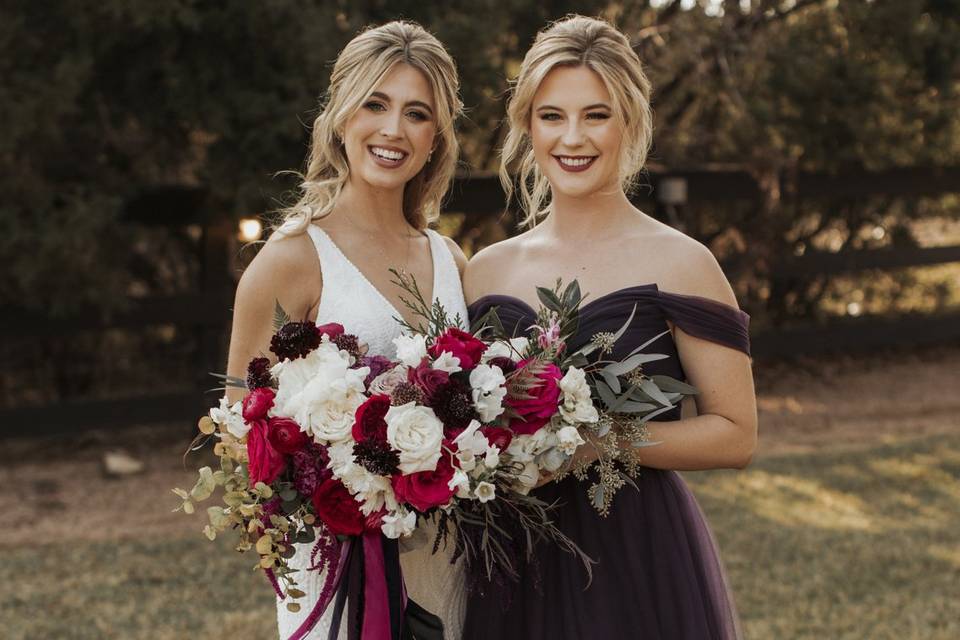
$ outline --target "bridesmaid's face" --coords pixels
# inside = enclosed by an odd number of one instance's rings
[[[343,138],[350,170],[350,181],[359,180],[375,188],[388,189],[401,188],[423,168],[431,151],[436,133],[434,100],[430,85],[421,71],[401,62],[393,67],[376,87],[370,96],[344,126]]]
[[[618,184],[619,174],[617,167],[622,131],[613,115],[610,96],[602,80],[595,72],[584,66],[571,67],[558,67],[549,72],[540,85],[533,99],[530,128],[532,144],[537,163],[549,181],[554,192],[572,197],[582,197]]]

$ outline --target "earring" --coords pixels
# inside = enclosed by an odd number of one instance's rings
[[[432,158],[434,150],[432,148],[430,152],[428,155],[427,161],[428,163],[432,161]]]

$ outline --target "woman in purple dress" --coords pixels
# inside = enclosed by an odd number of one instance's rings
[[[649,427],[650,440],[660,443],[637,450],[643,469],[635,489],[621,488],[607,517],[598,516],[583,486],[572,476],[555,483],[544,477],[536,495],[549,502],[558,501],[557,525],[597,562],[590,585],[579,560],[549,545],[539,546],[536,560],[515,584],[493,585],[469,599],[463,638],[523,639],[640,638],[647,640],[697,640],[739,638],[737,618],[713,538],[694,498],[676,471],[745,467],[752,458],[757,438],[757,418],[749,354],[748,316],[737,308],[733,292],[708,248],[636,209],[625,194],[644,163],[651,138],[650,86],[626,37],[606,22],[578,16],[559,21],[540,33],[524,61],[507,111],[510,129],[504,149],[501,176],[508,191],[514,182],[507,169],[517,168],[527,232],[477,253],[466,269],[465,288],[474,318],[495,306],[505,327],[523,331],[534,323],[535,285],[551,286],[558,276],[566,282],[577,279],[589,298],[582,309],[580,328],[569,348],[576,349],[600,332],[616,331],[636,308],[635,317],[612,357],[623,357],[639,344],[669,328],[648,350],[671,357],[645,365],[645,373],[684,378],[698,388],[697,416],[681,418],[679,410],[663,415]],[[586,447],[581,447],[583,457],[596,456]]]

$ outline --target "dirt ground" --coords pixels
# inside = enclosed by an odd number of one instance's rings
[[[161,538],[199,532],[205,521],[203,515],[188,516],[170,511],[179,503],[171,491],[173,487],[191,488],[200,458],[194,453],[184,461],[184,452],[194,434],[192,425],[137,426],[117,431],[92,431],[53,438],[6,440],[0,447],[0,498],[7,525],[0,530],[0,548],[61,539],[65,534],[78,541],[119,541],[148,536]],[[960,431],[960,345],[910,352],[885,353],[859,357],[805,358],[789,363],[757,363],[755,367],[761,435],[757,458],[868,446],[935,434]],[[120,479],[107,476],[103,469],[103,454],[112,450],[121,450],[144,462],[144,472]]]

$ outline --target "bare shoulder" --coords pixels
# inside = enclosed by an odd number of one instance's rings
[[[658,254],[662,256],[664,268],[668,275],[661,280],[662,289],[674,293],[699,296],[715,300],[736,307],[737,303],[734,293],[716,258],[708,247],[695,239],[675,229],[665,225],[653,234],[658,248]]]
[[[311,238],[306,232],[290,236],[275,234],[264,245],[242,275],[237,290],[237,298],[260,299],[275,300],[279,300],[291,314],[300,314],[309,310],[319,292],[321,281],[319,259]]]
[[[467,264],[467,259],[461,248],[452,238],[441,235],[452,255],[459,271],[461,278],[463,278]]]
[[[488,246],[472,256],[466,267],[463,278],[465,298],[470,303],[491,292],[489,288],[492,283],[498,282],[498,276],[511,268],[511,264],[518,259],[526,240],[526,234],[521,234]]]

